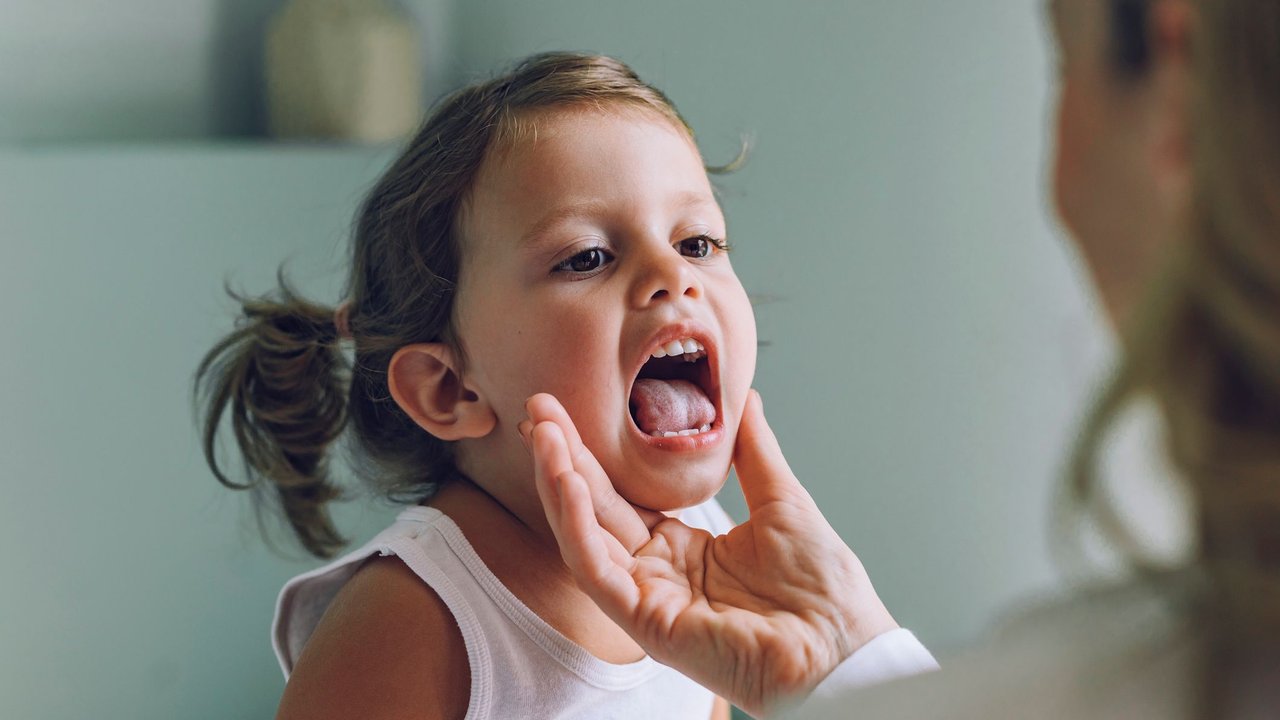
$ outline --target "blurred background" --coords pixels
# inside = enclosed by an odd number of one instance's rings
[[[1045,198],[1053,66],[1037,1],[846,0],[797,4],[756,1],[414,0],[400,6],[420,32],[423,94],[428,100],[534,51],[574,48],[616,55],[670,95],[692,123],[709,163],[730,159],[743,132],[756,139],[750,165],[722,183],[737,272],[754,296],[762,341],[756,384],[793,468],[865,563],[892,612],[945,659],[979,638],[1004,611],[1064,587],[1049,554],[1052,497],[1074,426],[1106,364],[1111,339]],[[0,400],[0,718],[206,718],[270,716],[284,684],[267,638],[275,596],[284,580],[317,564],[289,546],[274,552],[260,539],[245,497],[218,486],[201,459],[190,406],[190,376],[203,352],[230,327],[232,309],[221,288],[266,291],[280,261],[317,300],[337,303],[351,213],[396,146],[270,140],[264,98],[264,37],[278,0],[0,0]],[[1150,439],[1140,428],[1121,438],[1111,460],[1135,481],[1121,489],[1157,536],[1168,526],[1146,450]],[[340,510],[341,526],[354,541],[380,530],[396,509],[360,497]],[[741,520],[744,506],[732,483],[722,501]]]

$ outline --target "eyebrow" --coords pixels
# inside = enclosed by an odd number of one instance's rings
[[[535,242],[555,227],[573,220],[598,216],[608,211],[608,205],[598,200],[590,200],[581,202],[568,204],[557,208],[537,221],[520,239],[519,246],[527,246]]]
[[[572,203],[557,208],[540,219],[524,233],[519,242],[520,248],[536,242],[554,228],[562,224],[579,219],[598,217],[607,214],[611,208],[610,204],[597,200],[589,200]],[[673,206],[682,210],[700,206],[716,206],[715,198],[707,193],[689,190],[675,194],[670,201]]]

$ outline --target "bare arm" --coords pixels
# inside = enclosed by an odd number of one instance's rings
[[[304,649],[287,684],[276,720],[321,720],[358,717],[369,720],[450,719],[465,717],[470,695],[470,672],[465,646],[455,620],[439,596],[396,557],[370,559],[340,591]]]

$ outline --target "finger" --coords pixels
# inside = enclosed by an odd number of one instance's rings
[[[526,451],[532,454],[531,440],[531,436],[533,425],[531,421],[526,419],[518,423],[517,430],[522,443]]]
[[[659,513],[636,507],[618,494],[610,478],[582,440],[575,425],[567,412],[555,397],[542,393],[533,396],[526,402],[526,409],[533,423],[550,422],[559,427],[565,439],[572,468],[582,476],[590,494],[598,522],[621,542],[631,552],[650,540],[650,529],[666,517]],[[557,468],[554,474],[558,475],[567,468]]]
[[[553,532],[562,524],[559,491],[555,478],[570,472],[577,474],[569,458],[567,443],[560,426],[553,422],[542,422],[535,425],[530,435],[535,467],[535,483]],[[630,557],[634,551],[649,541],[651,537],[647,528],[639,519],[636,510],[629,504],[622,501],[622,507],[634,517],[633,523],[639,523],[641,538],[619,538],[613,527],[600,527],[600,532],[607,536],[604,543],[611,548],[615,544],[622,558]],[[593,522],[601,513],[592,506]],[[587,499],[594,502],[588,492]]]
[[[556,477],[563,469],[558,472],[553,468],[557,465],[565,465],[564,459],[568,451],[557,446],[563,446],[564,440],[559,428],[553,424],[545,424],[540,431],[535,429],[529,433],[529,441],[534,461],[535,486],[549,523],[555,533],[559,534],[560,514],[560,500]]]
[[[772,502],[781,501],[812,503],[812,499],[792,472],[771,429],[764,417],[762,401],[758,393],[752,389],[748,396],[738,434],[734,452],[734,463],[749,512]]]
[[[585,527],[587,532],[599,538],[599,543],[593,543],[592,546],[603,546],[609,562],[629,571],[635,564],[637,556],[625,549],[615,537],[595,521],[595,512],[590,512],[586,517]],[[566,515],[565,504],[569,502],[577,502],[577,495],[566,500],[562,489],[566,482],[566,478],[573,477],[570,481],[576,483],[580,495],[590,502],[590,493],[585,491],[585,482],[579,473],[570,471],[558,477],[555,482],[556,496],[561,504],[559,512],[562,519],[560,523],[564,528],[575,519]]]
[[[574,469],[567,441],[560,426],[550,422],[542,422],[534,425],[531,434],[531,442],[535,467],[535,473],[540,470],[550,478],[554,478],[565,472]]]
[[[539,393],[530,397],[526,402],[525,409],[534,424],[546,421],[556,422],[561,427],[572,451],[583,447],[583,443],[576,427],[557,398],[547,393]]]
[[[639,603],[639,589],[630,571],[636,561],[614,541],[612,553],[608,541],[614,539],[598,523],[591,504],[591,498],[585,479],[578,473],[570,471],[557,477],[557,488],[560,499],[560,533],[556,536],[563,557],[579,585],[612,619],[626,629]]]

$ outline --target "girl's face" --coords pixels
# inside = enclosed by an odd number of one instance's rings
[[[532,493],[531,464],[516,431],[528,396],[547,391],[560,400],[622,496],[639,505],[661,511],[690,506],[711,497],[726,479],[738,426],[755,367],[756,333],[750,301],[719,244],[725,239],[725,222],[692,139],[665,119],[640,110],[581,110],[540,113],[530,139],[487,158],[461,220],[463,255],[455,313],[456,328],[467,359],[464,381],[491,407],[498,421],[492,433],[459,446],[461,469],[475,477],[511,477]],[[682,356],[654,359],[682,341]]]

